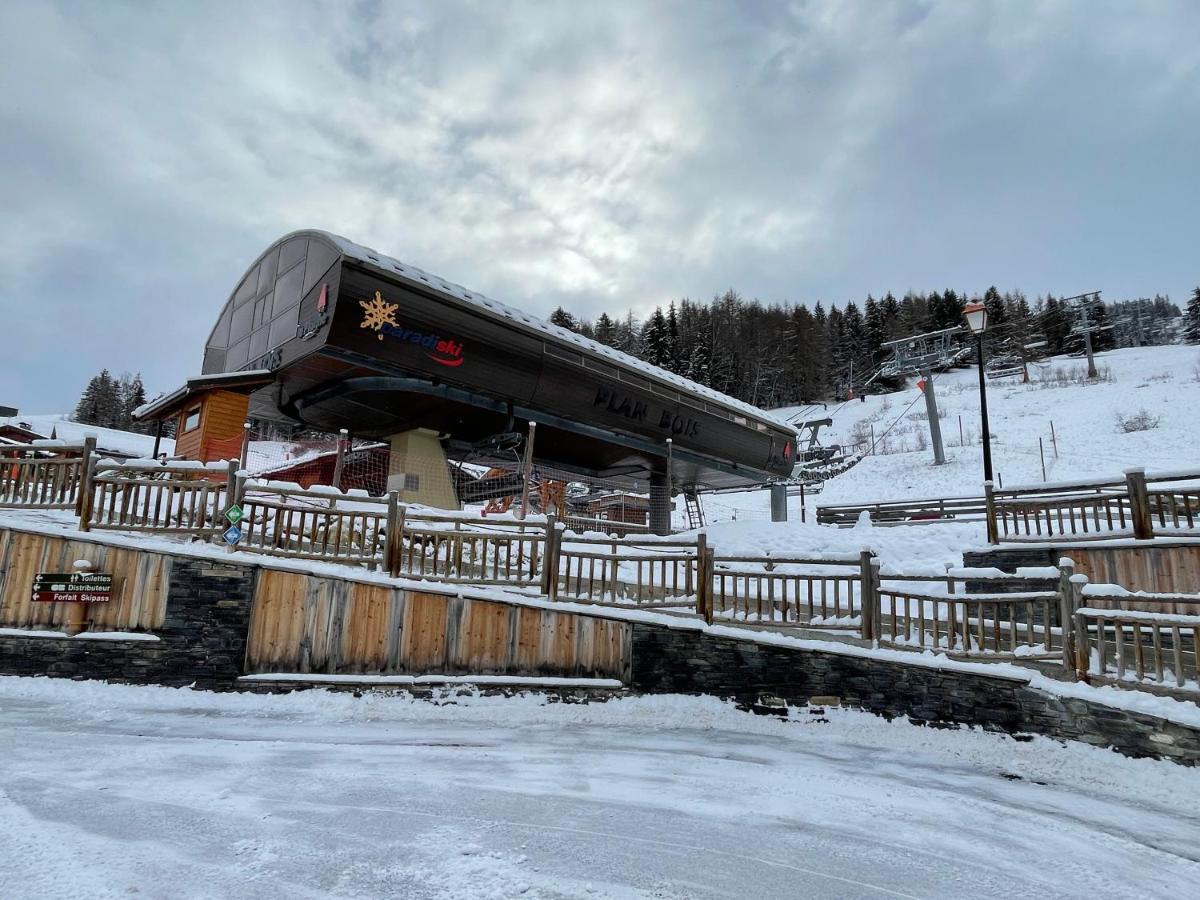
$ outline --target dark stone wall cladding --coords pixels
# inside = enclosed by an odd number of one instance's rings
[[[1035,567],[1056,566],[1060,557],[1067,554],[1048,548],[1006,548],[991,550],[963,552],[964,567],[995,568],[1008,573],[1015,573],[1018,567]],[[966,593],[1008,593],[1042,591],[1058,591],[1058,579],[1025,578],[998,583],[991,583],[967,580],[965,584]]]
[[[980,726],[992,730],[1077,740],[1113,749],[1128,756],[1167,758],[1188,765],[1200,764],[1200,730],[1083,700],[1057,697],[1009,679],[906,665],[889,661],[764,645],[692,631],[636,624],[633,631],[633,688],[647,693],[705,693],[751,703],[764,692],[796,704],[815,696],[838,696],[844,704],[887,716],[904,716],[919,723],[954,723]]]
[[[153,632],[159,641],[121,641],[66,638],[0,637],[0,671],[6,674],[105,679],[118,682],[151,682],[175,686],[192,685],[208,689],[231,689],[242,673],[254,587],[256,568],[218,564],[210,561],[173,558],[164,625]]]

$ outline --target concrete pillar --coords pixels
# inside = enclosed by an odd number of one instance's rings
[[[457,510],[461,509],[450,475],[447,461],[436,431],[419,428],[391,436],[387,489],[397,491],[401,503],[417,503],[443,509]]]
[[[769,488],[770,493],[771,519],[772,522],[787,522],[787,486],[781,482],[777,484],[771,484]]]

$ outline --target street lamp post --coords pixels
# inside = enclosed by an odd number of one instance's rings
[[[988,415],[986,393],[984,350],[983,336],[987,326],[987,309],[985,304],[976,302],[968,304],[963,308],[963,315],[969,329],[976,338],[983,448],[983,462],[985,481],[985,492],[990,498],[993,481],[993,474],[990,443],[990,429]],[[989,513],[988,522],[988,537],[990,542],[995,543],[995,523]]]

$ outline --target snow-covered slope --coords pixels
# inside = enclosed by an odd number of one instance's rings
[[[1043,481],[1038,438],[1042,439],[1048,481],[1119,476],[1125,468],[1137,465],[1152,470],[1200,467],[1200,348],[1183,345],[1114,350],[1096,356],[1101,380],[1081,383],[1087,361],[1061,356],[1031,368],[1031,384],[1022,384],[1019,378],[987,381],[994,470],[998,480],[1006,487]],[[932,448],[919,449],[921,437],[929,444],[924,400],[914,383],[902,391],[830,407],[828,414],[817,408],[777,410],[777,414],[814,418],[832,414],[833,428],[821,430],[822,444],[850,443],[874,430],[877,452],[843,475],[827,483],[818,503],[829,504],[935,496],[980,495],[982,478],[981,432],[977,370],[971,368],[938,374],[934,380],[948,464],[934,467]],[[1125,433],[1116,419],[1143,411],[1158,422],[1153,429]]]

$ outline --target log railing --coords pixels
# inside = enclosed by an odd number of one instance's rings
[[[718,620],[752,624],[822,628],[860,629],[864,626],[863,613],[864,585],[872,586],[871,553],[859,554],[830,554],[818,556],[777,556],[715,555],[712,582],[713,616]]]
[[[1059,594],[1053,591],[983,594],[940,594],[884,585],[880,590],[879,640],[881,644],[923,650],[927,649],[955,656],[1004,658],[1061,658],[1063,645]]]
[[[706,556],[710,556],[703,536],[689,540],[624,537],[602,538],[555,530],[545,591],[552,599],[582,600],[625,606],[650,607],[695,607],[702,615],[707,606],[707,585],[702,575],[707,571]]]
[[[220,534],[228,525],[223,514],[237,493],[237,461],[204,464],[198,463],[159,464],[134,462],[122,463],[97,459],[93,453],[85,467],[83,495],[79,504],[80,530],[107,529],[149,532],[211,538]]]
[[[240,504],[243,514],[240,524],[243,535],[237,549],[279,556],[361,564],[373,569],[383,564],[385,550],[389,502],[385,499],[344,495],[330,495],[262,482],[253,482],[243,488]]]
[[[1140,539],[1195,529],[1200,525],[1200,486],[1178,482],[1200,482],[1200,471],[1147,474],[1143,468],[1128,469],[1123,480],[1065,482],[1052,485],[1038,485],[996,490],[989,484],[984,486],[990,512],[989,540],[1024,541],[1066,537],[1078,539],[1129,536]]]
[[[1084,576],[1075,576],[1074,632],[1076,640],[1076,669],[1079,676],[1089,682],[1112,683],[1123,686],[1180,690],[1193,697],[1200,695],[1200,671],[1197,651],[1200,646],[1200,594],[1130,593],[1102,585],[1089,586]],[[1135,603],[1138,609],[1128,609]]]
[[[396,512],[396,529],[402,540],[392,545],[389,572],[410,577],[520,586],[536,585],[541,582],[547,535],[546,526],[517,524],[505,527],[493,522],[486,526],[429,517],[417,518],[401,507]]]
[[[88,437],[82,444],[72,445],[57,441],[39,441],[27,446],[7,448],[0,452],[0,508],[72,509],[76,508],[84,475],[84,468],[95,447],[95,438]]]
[[[817,507],[817,520],[819,524],[843,527],[853,527],[865,511],[874,525],[922,524],[948,520],[980,520],[986,516],[986,505],[984,497],[951,497],[879,502],[863,504],[827,505]]]

